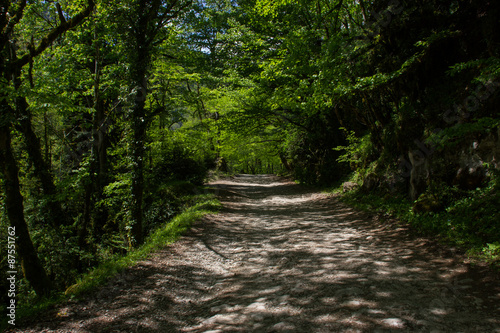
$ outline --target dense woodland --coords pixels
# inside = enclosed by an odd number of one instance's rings
[[[82,274],[116,255],[122,255],[146,242],[150,232],[166,224],[176,214],[204,194],[199,188],[210,170],[226,173],[284,173],[303,183],[337,186],[343,182],[346,196],[407,219],[419,231],[442,236],[496,258],[500,255],[500,224],[498,182],[500,164],[500,2],[485,0],[377,0],[373,1],[317,0],[103,0],[39,1],[13,0],[0,3],[0,200],[2,204],[0,219],[0,284],[6,283],[8,226],[15,227],[17,258],[24,274],[19,286],[26,300],[66,290]]]

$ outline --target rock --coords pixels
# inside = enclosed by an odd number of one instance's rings
[[[419,213],[438,212],[442,210],[443,210],[443,203],[439,201],[439,199],[435,196],[431,194],[427,193],[421,195],[420,196],[415,202],[413,205],[412,209],[414,213]]]
[[[485,182],[486,178],[486,171],[484,167],[480,166],[476,166],[472,167],[463,167],[458,170],[455,178],[453,182],[454,185],[458,185],[459,188],[466,190],[473,190],[483,186]]]
[[[410,151],[408,154],[411,164],[412,168],[410,174],[410,196],[411,200],[416,200],[425,190],[427,186],[427,182],[429,177],[429,167],[428,158],[422,152],[417,150],[418,151]]]
[[[467,190],[472,190],[485,185],[487,177],[487,169],[484,164],[488,164],[492,168],[500,169],[500,127],[497,132],[493,132],[481,140],[475,140],[466,147],[464,147],[458,157],[458,163],[459,167],[453,180],[452,183],[462,189]]]
[[[379,185],[380,181],[380,177],[377,175],[373,173],[370,173],[364,178],[362,188],[363,191],[366,192],[372,191],[374,189]]]
[[[496,169],[500,169],[500,127],[498,127],[496,131],[493,131],[476,145],[477,146],[473,147],[475,151],[482,161],[488,163]]]
[[[391,194],[403,192],[406,190],[406,183],[405,179],[402,175],[389,172],[385,175],[383,180],[381,180],[381,184],[380,184],[387,192]]]
[[[353,190],[354,190],[360,186],[356,183],[352,182],[346,182],[342,184],[343,190],[344,193],[349,192]]]

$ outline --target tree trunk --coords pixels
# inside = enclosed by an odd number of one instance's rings
[[[45,156],[45,160],[48,165],[52,165],[51,160],[50,141],[48,135],[48,118],[47,113],[45,110],[44,117],[44,142]]]
[[[144,179],[143,171],[144,167],[144,145],[148,120],[146,116],[145,104],[147,96],[147,75],[155,42],[160,42],[157,38],[161,28],[165,26],[167,22],[177,16],[190,5],[192,1],[177,1],[165,2],[158,0],[140,0],[135,2],[134,13],[129,36],[131,44],[130,52],[130,75],[132,87],[135,92],[131,114],[133,141],[131,145],[133,169],[132,174],[132,187],[131,232],[129,238],[130,245],[134,247],[143,243],[143,228],[142,224],[143,216],[142,205],[143,201]]]
[[[79,226],[77,234],[78,234],[78,245],[81,250],[87,248],[86,240],[87,238],[90,223],[91,219],[91,211],[93,206],[92,203],[92,181],[88,181],[90,182],[84,186],[85,191],[84,193],[82,221]],[[91,170],[92,173],[92,167]]]
[[[137,93],[132,111],[132,126],[133,132],[132,155],[133,166],[132,185],[132,220],[130,244],[134,247],[143,243],[142,219],[143,215],[142,207],[144,184],[143,168],[144,151],[145,128],[144,119],[145,114],[144,105],[145,91],[144,93],[144,97],[140,97],[142,93]]]
[[[291,171],[292,169],[286,157],[283,153],[280,153],[279,156],[281,162],[284,167],[287,171]]]
[[[105,113],[105,104],[101,97],[100,83],[101,71],[99,50],[96,51],[97,55],[95,68],[94,97],[94,110],[95,108],[93,139],[92,151],[94,156],[92,158],[93,163],[91,164],[95,169],[95,189],[94,187],[95,202],[99,202],[103,197],[103,190],[108,182],[108,167],[107,144],[107,136],[108,126]],[[101,236],[108,217],[108,212],[106,206],[100,205],[96,210],[92,227],[94,235]]]
[[[83,220],[78,232],[79,241],[80,247],[85,246],[85,239],[90,229],[92,235],[99,238],[103,235],[103,230],[107,220],[107,209],[104,207],[96,207],[96,203],[102,199],[103,195],[103,189],[107,181],[107,163],[106,138],[107,124],[104,110],[105,104],[101,97],[100,85],[101,73],[101,63],[99,45],[96,45],[94,64],[94,96],[93,107],[95,111],[93,119],[92,139],[91,150],[91,157],[89,167],[90,181],[85,187],[84,205]]]
[[[129,238],[129,243],[131,247],[135,247],[143,243],[143,211],[142,206],[143,202],[144,180],[144,142],[146,134],[146,126],[145,103],[147,96],[147,67],[149,63],[150,56],[149,47],[146,34],[147,24],[147,18],[142,17],[138,22],[143,24],[137,30],[135,37],[136,48],[135,55],[131,69],[132,82],[135,92],[134,97],[134,103],[132,107],[132,130],[133,134],[132,151],[132,160],[133,164],[132,179],[132,211],[131,232]]]
[[[29,231],[24,217],[23,198],[20,192],[20,188],[18,174],[18,168],[12,150],[11,144],[10,127],[6,119],[6,112],[8,108],[5,99],[2,103],[2,116],[0,130],[0,166],[3,176],[5,196],[5,204],[8,218],[12,227],[15,228],[16,240],[16,249],[18,256],[24,275],[35,291],[37,295],[48,295],[51,289],[51,283],[38,257],[34,246],[30,237]]]
[[[15,99],[15,109],[19,123],[17,128],[23,135],[29,158],[33,164],[36,177],[40,180],[44,194],[47,198],[49,214],[51,220],[51,224],[56,227],[68,224],[66,216],[63,211],[61,203],[57,199],[57,190],[52,177],[50,165],[44,160],[40,141],[33,130],[31,121],[32,117],[29,108],[29,104],[24,96],[18,95]],[[12,79],[15,89],[18,90],[21,86],[21,67],[13,68]],[[16,42],[10,43],[11,59],[17,59],[16,50]],[[6,105],[6,108],[10,109],[10,105]]]
[[[31,120],[31,115],[28,109],[28,103],[24,97],[18,97],[16,100],[16,110],[19,117],[19,124],[18,128],[23,135],[29,158],[33,164],[36,177],[40,180],[44,194],[48,199],[48,207],[52,225],[56,227],[69,224],[63,211],[61,203],[56,198],[58,192],[53,180],[50,167],[43,158],[40,142],[33,130]]]
[[[8,92],[0,91],[0,172],[3,179],[5,192],[5,207],[10,224],[15,229],[17,254],[25,277],[38,295],[48,295],[51,289],[51,283],[38,257],[30,236],[27,224],[24,215],[23,198],[21,194],[18,174],[19,170],[12,150],[11,135],[12,118],[15,113],[13,109],[9,104],[9,97]],[[22,18],[27,2],[20,1],[15,15],[1,22],[0,47],[0,78],[6,81],[6,85],[13,84],[16,89],[20,86],[17,80],[23,66],[33,61],[33,59],[45,51],[61,34],[78,25],[89,15],[95,4],[89,0],[88,6],[69,20],[62,18],[59,25],[52,29],[41,39],[37,46],[30,45],[29,50],[21,58],[17,58],[13,31]],[[42,187],[47,185],[48,195],[55,194],[55,187],[52,181],[49,169],[43,160],[39,141],[32,129],[30,117],[20,117],[20,127],[25,137],[31,158],[36,158],[35,168],[41,167],[36,172],[41,174]],[[21,96],[15,100],[17,111],[27,111],[27,101]],[[62,213],[56,212],[57,217],[63,217]],[[57,211],[58,208],[50,207]]]

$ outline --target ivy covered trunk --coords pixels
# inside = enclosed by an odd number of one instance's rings
[[[132,176],[132,209],[131,232],[129,241],[130,245],[134,247],[143,243],[143,211],[142,207],[144,187],[144,165],[143,161],[144,157],[144,141],[146,132],[145,115],[145,106],[146,90],[142,85],[136,87],[135,100],[132,109],[132,121],[133,141],[131,145],[132,149],[132,161],[133,165]],[[137,70],[137,80],[134,82],[138,84],[143,82],[141,75],[145,80],[145,68]],[[140,63],[137,67],[143,67]]]
[[[132,183],[131,188],[132,200],[129,243],[130,247],[135,247],[143,243],[143,208],[144,176],[144,142],[146,134],[146,119],[145,104],[147,96],[147,71],[151,56],[150,47],[151,36],[147,36],[153,19],[157,12],[149,11],[152,6],[148,1],[141,0],[136,3],[136,15],[137,20],[131,35],[133,43],[131,58],[130,74],[134,100],[132,105],[131,114],[132,141],[131,145],[132,169]]]

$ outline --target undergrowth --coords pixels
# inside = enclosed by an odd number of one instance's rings
[[[413,209],[415,202],[410,201],[403,195],[385,193],[381,191],[368,193],[358,190],[345,193],[341,196],[341,200],[357,208],[370,212],[397,218],[402,222],[408,225],[419,234],[427,236],[437,236],[440,241],[446,244],[458,247],[468,254],[473,262],[486,262],[500,270],[500,205],[499,178],[497,174],[492,176],[488,186],[470,191],[462,191],[450,186],[431,187],[428,194],[441,199],[443,204],[439,211],[417,212]]]
[[[208,214],[217,212],[221,207],[220,203],[213,194],[200,194],[189,197],[189,206],[185,207],[183,211],[177,215],[167,223],[159,227],[149,235],[142,246],[123,255],[117,253],[94,269],[78,278],[76,283],[68,288],[64,293],[55,293],[49,298],[36,299],[34,295],[31,299],[26,298],[19,301],[16,316],[16,321],[33,316],[59,303],[73,299],[77,299],[103,285],[113,277],[127,268],[134,266],[139,261],[148,257],[148,255],[173,243],[177,240],[191,227],[192,223],[198,220]],[[5,328],[2,321],[1,332]]]

